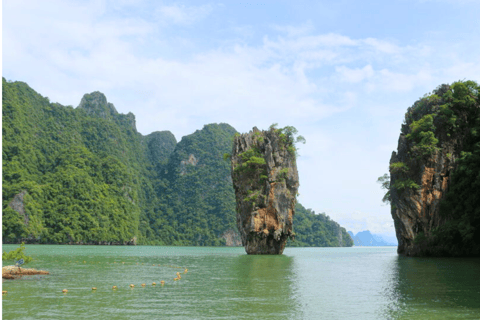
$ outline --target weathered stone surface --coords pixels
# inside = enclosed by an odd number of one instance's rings
[[[27,193],[26,189],[21,191],[21,192],[15,195],[13,199],[9,204],[9,206],[24,218],[24,223],[27,227],[29,222],[29,217],[25,209],[24,198]]]
[[[299,182],[294,150],[293,146],[286,141],[285,136],[281,137],[279,130],[259,131],[256,127],[247,134],[235,136],[231,158],[231,172],[236,196],[237,214],[237,224],[244,248],[248,254],[282,254],[288,238],[292,236],[293,218]]]

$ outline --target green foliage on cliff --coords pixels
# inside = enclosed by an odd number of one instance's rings
[[[382,197],[382,202],[387,203],[387,204],[391,202],[390,182],[390,177],[386,172],[385,174],[377,179],[377,183],[381,184],[381,188],[387,191],[385,192],[383,199]]]
[[[3,217],[2,232],[4,241],[17,242],[21,240],[44,243],[97,243],[101,242],[124,243],[142,235],[138,231],[139,222],[143,220],[149,201],[145,193],[152,186],[150,181],[155,172],[147,169],[146,151],[142,139],[125,115],[112,113],[104,118],[88,115],[86,109],[67,107],[52,103],[21,82],[8,83],[3,79],[2,87],[3,99],[2,103],[3,125],[3,170],[2,201]]]
[[[468,123],[457,123],[457,128],[464,128],[465,134],[463,149],[456,163],[457,167],[452,175],[450,187],[441,204],[440,213],[448,221],[434,232],[434,239],[436,246],[452,254],[473,254],[480,255],[480,97],[479,92],[480,86],[472,81],[463,82],[453,84],[453,100],[451,104],[451,109],[455,114],[456,118],[462,118],[462,113],[467,116]]]
[[[433,120],[436,114],[428,114],[423,117],[417,121],[413,121],[410,125],[411,133],[407,134],[406,138],[414,141],[416,145],[412,149],[413,151],[417,151],[423,156],[430,155],[437,150],[436,146],[439,140],[435,137],[434,130],[435,132],[435,127],[433,123]]]
[[[153,238],[162,240],[158,244],[189,245],[203,245],[207,246],[224,245],[225,241],[222,235],[227,232],[236,230],[235,205],[235,198],[231,178],[229,163],[223,160],[223,155],[231,150],[232,139],[237,130],[227,124],[210,124],[190,135],[183,137],[172,154],[162,177],[165,182],[159,189],[160,206],[156,217],[151,222],[155,234]]]
[[[395,190],[401,191],[405,189],[417,189],[421,187],[412,180],[413,179],[407,179],[403,180],[397,179],[391,187],[397,189]]]
[[[480,109],[480,98],[479,93],[480,87],[475,81],[458,81],[449,86],[445,85],[438,87],[434,95],[423,98],[407,111],[406,120],[412,132],[407,134],[407,138],[413,141],[425,151],[431,151],[446,140],[452,139],[457,146],[454,154],[449,153],[445,155],[448,160],[455,159],[455,169],[450,177],[448,190],[440,203],[440,214],[442,218],[442,224],[428,235],[420,232],[414,240],[423,254],[440,255],[480,255]]]
[[[271,130],[276,130],[279,134],[281,144],[293,155],[298,156],[298,149],[299,151],[298,144],[300,143],[305,144],[306,140],[302,135],[298,135],[298,131],[295,127],[291,126],[287,126],[283,128],[277,128],[278,124],[274,123],[268,128]]]
[[[407,165],[403,162],[395,162],[390,165],[389,168],[391,172],[396,173],[402,172],[404,173],[409,171],[409,169]]]
[[[297,203],[295,207],[295,213],[293,221],[295,236],[295,240],[293,241],[289,240],[287,245],[294,247],[351,247],[354,243],[347,231],[328,216],[323,213],[317,214],[312,210],[304,208],[300,203]]]

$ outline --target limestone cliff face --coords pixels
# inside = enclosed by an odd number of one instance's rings
[[[231,158],[231,172],[236,196],[237,224],[244,248],[248,254],[282,254],[288,238],[292,236],[293,218],[295,211],[296,196],[299,185],[299,180],[296,166],[295,153],[293,146],[279,130],[260,131],[255,127],[250,133],[235,136]]]
[[[456,170],[456,160],[460,157],[464,142],[470,131],[469,122],[472,110],[478,109],[478,105],[467,108],[458,108],[456,93],[449,85],[442,85],[429,96],[421,99],[408,109],[398,142],[398,151],[392,153],[390,164],[390,185],[391,213],[394,220],[398,242],[398,253],[408,255],[423,255],[428,250],[418,238],[425,239],[431,239],[434,231],[448,220],[448,216],[440,214],[440,206],[450,185],[452,173]]]

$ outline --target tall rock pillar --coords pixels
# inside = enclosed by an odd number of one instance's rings
[[[298,172],[296,166],[296,156],[293,138],[280,129],[271,128],[267,131],[260,131],[255,127],[248,133],[235,136],[231,158],[231,171],[236,197],[237,224],[241,237],[243,246],[248,254],[282,254],[288,238],[293,236],[293,218],[295,211],[296,197],[299,185]]]

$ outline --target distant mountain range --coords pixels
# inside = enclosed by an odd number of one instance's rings
[[[355,236],[352,231],[348,231],[348,233],[351,237],[353,239],[355,247],[356,246],[395,246],[399,243],[389,241],[384,240],[381,236],[374,234],[373,234],[368,230],[364,231],[358,232]]]

